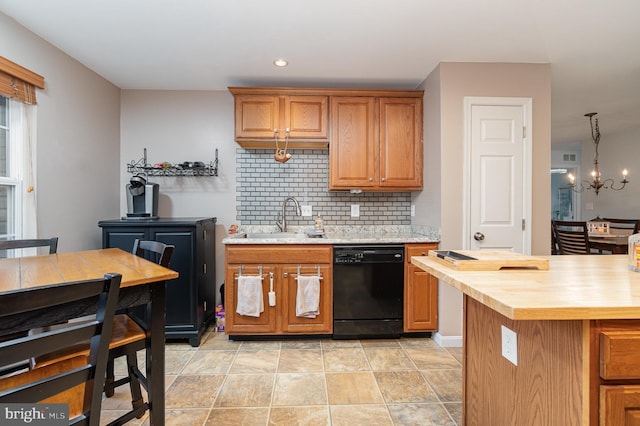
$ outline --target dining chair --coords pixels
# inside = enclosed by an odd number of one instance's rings
[[[104,383],[104,392],[106,397],[112,397],[115,393],[115,388],[128,383],[130,388],[132,409],[111,422],[110,424],[122,424],[136,418],[142,418],[145,412],[150,409],[150,405],[143,399],[141,386],[148,390],[146,377],[139,369],[137,359],[137,352],[146,348],[147,331],[140,325],[127,312],[119,312],[114,316]],[[135,239],[132,253],[142,257],[146,257],[162,266],[168,267],[175,246],[159,242]],[[85,344],[48,354],[35,360],[33,365],[38,366],[46,365],[87,353],[89,347]],[[115,359],[122,357],[126,357],[127,375],[115,381]]]
[[[640,219],[627,219],[607,218],[603,218],[602,221],[609,222],[610,233],[615,233],[610,231],[613,230],[623,231],[623,233],[629,233],[630,235],[638,233],[640,230]]]
[[[35,319],[46,317],[46,312],[65,309],[69,303],[85,300],[96,306],[96,315],[93,320],[67,324],[63,327],[0,342],[0,366],[22,360],[26,356],[35,358],[53,350],[60,350],[81,342],[90,341],[90,347],[86,356],[75,357],[40,368],[28,369],[0,378],[0,403],[41,404],[68,404],[68,424],[99,425],[103,386],[108,356],[110,335],[118,300],[121,278],[121,274],[107,274],[101,279],[96,279],[57,284],[4,294],[0,306],[0,321],[12,321],[15,315],[28,315]],[[33,325],[25,324],[24,332]],[[79,311],[76,315],[83,316],[84,312]]]
[[[586,221],[552,221],[552,227],[558,246],[558,254],[562,255],[575,254],[581,254],[583,255],[590,254],[588,231]]]
[[[53,238],[41,239],[22,239],[14,240],[0,241],[0,250],[11,250],[31,248],[45,247],[49,247],[49,254],[55,254],[57,251],[58,237],[51,237]]]

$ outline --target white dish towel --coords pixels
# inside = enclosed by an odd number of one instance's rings
[[[236,312],[241,315],[246,316],[259,317],[264,310],[264,305],[262,283],[262,276],[243,276],[238,277],[237,307]]]
[[[319,313],[320,285],[320,280],[318,276],[299,276],[297,278],[296,314],[297,317],[315,318]]]

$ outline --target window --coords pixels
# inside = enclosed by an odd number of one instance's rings
[[[22,199],[17,195],[21,193],[22,182],[20,178],[22,168],[18,166],[21,162],[21,144],[16,142],[20,132],[20,121],[11,119],[12,110],[19,117],[21,104],[16,102],[12,102],[6,97],[0,95],[0,240],[22,238]]]

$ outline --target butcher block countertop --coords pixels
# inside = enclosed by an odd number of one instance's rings
[[[427,256],[415,256],[410,259],[412,263],[490,308],[513,320],[566,320],[589,319],[640,319],[640,273],[627,270],[627,255],[557,255],[559,256],[540,256],[548,261],[549,270],[525,269],[506,269],[495,271],[460,271]]]

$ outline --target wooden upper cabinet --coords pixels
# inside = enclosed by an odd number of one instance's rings
[[[235,140],[242,146],[246,148],[275,148],[274,134],[276,130],[281,146],[285,145],[286,129],[289,129],[289,148],[319,148],[326,147],[328,142],[328,95],[304,95],[280,93],[261,93],[265,90],[253,89],[256,93],[250,93],[252,89],[229,88],[234,95],[235,113]]]
[[[330,189],[358,189],[383,191],[402,190],[419,190],[423,188],[422,98],[412,97],[336,97],[331,97]]]
[[[371,188],[379,185],[376,172],[378,161],[378,124],[376,118],[376,99],[369,97],[331,97],[331,142],[329,152],[330,189]]]
[[[423,189],[423,154],[422,131],[422,99],[414,98],[380,98],[380,187],[411,189]]]

